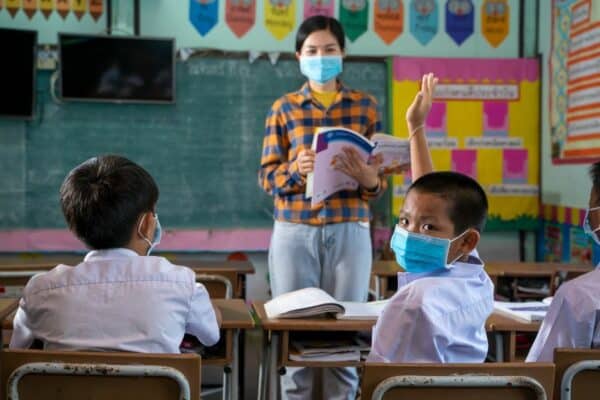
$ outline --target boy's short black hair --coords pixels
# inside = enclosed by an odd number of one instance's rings
[[[300,26],[297,32],[296,39],[296,52],[300,52],[304,42],[309,35],[315,31],[326,30],[331,32],[336,39],[342,51],[345,49],[345,34],[342,26],[337,19],[326,16],[318,15],[307,18]]]
[[[62,211],[69,227],[76,236],[92,249],[106,249],[126,246],[130,241],[140,215],[145,212],[153,211],[159,195],[158,187],[150,174],[137,164],[123,157],[115,155],[105,155],[89,159],[72,170],[65,179],[60,190]]]
[[[600,195],[600,161],[597,162],[591,165],[589,172],[590,176],[592,180],[592,189],[596,194]]]
[[[454,226],[455,234],[458,235],[470,228],[475,228],[479,233],[483,231],[487,215],[488,207],[487,197],[484,190],[474,179],[462,174],[450,171],[428,173],[422,176],[414,182],[409,188],[407,194],[413,189],[421,193],[430,193],[441,197],[447,200],[448,204],[448,215]]]

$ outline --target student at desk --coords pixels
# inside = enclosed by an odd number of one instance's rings
[[[600,311],[600,269],[596,269],[561,285],[554,297],[531,349],[526,359],[529,362],[553,362],[554,348],[600,348],[600,321],[597,316]],[[596,162],[590,169],[592,184],[589,199],[589,206],[584,221],[584,232],[600,246],[600,230],[600,162]]]
[[[367,361],[380,362],[427,362],[431,363],[470,362],[484,362],[488,349],[485,321],[493,310],[493,286],[475,250],[486,219],[488,205],[485,192],[477,182],[462,174],[451,172],[431,172],[431,161],[423,129],[425,118],[428,114],[437,80],[432,74],[424,75],[421,91],[407,112],[407,121],[410,133],[413,176],[416,180],[408,189],[391,242],[397,261],[407,272],[398,275],[398,290],[385,307],[373,330],[372,347]]]
[[[74,267],[59,265],[50,271],[34,276],[26,286],[13,324],[14,328],[10,348],[29,348],[35,339],[41,341],[46,349],[78,350],[83,349],[162,353],[179,353],[179,347],[185,332],[194,335],[205,345],[214,345],[219,339],[219,329],[217,317],[205,288],[195,282],[195,273],[190,269],[174,265],[161,257],[146,256],[161,239],[161,228],[155,210],[159,192],[153,178],[140,166],[120,156],[99,156],[84,162],[69,173],[60,189],[62,209],[70,230],[91,249],[82,263]]]

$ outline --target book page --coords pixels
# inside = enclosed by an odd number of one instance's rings
[[[381,314],[384,308],[387,304],[389,300],[380,300],[382,301],[364,302],[341,302],[344,308],[344,314],[336,314],[336,319],[374,320],[377,320]]]
[[[408,140],[398,138],[387,134],[377,133],[372,136],[371,141],[376,145],[371,156],[374,158],[378,158],[381,163],[380,169],[385,175],[394,174],[399,174],[401,173],[410,166],[410,145]]]
[[[311,191],[311,203],[313,206],[319,203],[335,193],[344,190],[354,190],[358,189],[358,182],[353,178],[345,174],[334,169],[335,157],[343,152],[343,147],[350,147],[354,148],[366,163],[374,147],[373,143],[363,136],[353,131],[343,128],[325,128],[319,130],[316,136],[317,140],[315,148],[315,160],[314,171],[310,187]]]
[[[519,319],[530,322],[543,320],[550,306],[539,301],[521,302],[504,302],[494,301],[494,310],[502,314]]]
[[[316,315],[320,313],[344,311],[342,306],[331,296],[321,289],[312,287],[314,288],[307,288],[283,294],[272,299],[264,304],[265,311],[268,318],[279,318],[289,316],[290,314],[297,317],[309,315]],[[307,313],[298,313],[298,311],[310,311]],[[316,312],[310,313],[311,308]]]

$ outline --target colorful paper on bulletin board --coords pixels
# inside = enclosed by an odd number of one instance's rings
[[[236,37],[241,38],[246,35],[251,28],[255,25],[256,11],[256,0],[226,0],[226,4],[225,17],[227,25],[236,36]]]
[[[66,18],[70,11],[70,9],[69,0],[56,0],[56,9],[59,15],[64,19]]]
[[[339,19],[344,29],[346,35],[352,43],[353,42],[367,31],[368,27],[368,22],[369,0],[340,0],[339,15]]]
[[[6,0],[6,8],[10,15],[14,18],[20,8],[20,0]]]
[[[304,19],[306,19],[313,16],[320,15],[332,17],[334,16],[334,0],[304,0]]]
[[[50,18],[49,17],[52,13],[54,9],[54,0],[40,0],[40,10],[46,19]]]
[[[103,0],[90,0],[89,6],[89,10],[91,15],[94,20],[95,21],[96,21],[100,18],[103,13]]]
[[[538,61],[533,59],[467,59],[411,58],[395,57],[393,61],[392,106],[402,116],[419,90],[422,75],[433,71],[440,79],[431,112],[426,122],[426,132],[435,170],[455,170],[473,177],[483,186],[487,193],[490,206],[487,230],[506,230],[515,229],[532,230],[538,228],[539,202],[539,93],[540,89]],[[393,202],[393,212],[397,215],[405,192],[411,182],[406,176],[394,177]],[[403,118],[393,118],[393,134],[402,137],[409,136]]]
[[[505,40],[508,35],[510,27],[510,10],[508,0],[484,0],[481,10],[481,25],[482,34],[492,47],[497,47]]]
[[[375,0],[374,19],[374,30],[379,37],[387,44],[390,44],[399,37],[403,31],[404,15],[403,4],[402,0]]]
[[[550,105],[551,147],[553,163],[588,163],[596,161],[600,156],[600,81],[600,3],[589,0],[555,0],[553,4],[552,23],[552,45],[550,61]]]
[[[439,27],[438,8],[438,3],[434,0],[411,0],[409,10],[410,30],[412,35],[424,46],[428,44],[435,36],[438,32]]]
[[[475,12],[472,0],[447,0],[446,4],[445,19],[446,32],[458,46],[462,45],[474,32],[474,18]]]
[[[264,21],[266,29],[270,32],[275,39],[282,40],[294,30],[296,15],[296,0],[264,0]]]
[[[86,0],[72,0],[72,10],[78,20],[80,20],[86,12],[87,7],[87,3]]]
[[[23,0],[23,5],[22,5],[24,13],[26,14],[29,19],[30,19],[34,16],[37,11],[38,7],[38,0]]]
[[[201,36],[204,36],[214,28],[218,22],[218,12],[219,4],[218,0],[190,0],[189,19],[191,23]]]

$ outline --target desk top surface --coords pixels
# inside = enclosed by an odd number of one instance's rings
[[[213,305],[221,311],[222,317],[222,328],[227,329],[250,329],[254,327],[254,321],[247,305],[242,299],[213,299],[212,301]]]
[[[541,322],[527,322],[494,312],[488,317],[486,324],[486,330],[492,332],[509,332],[513,331],[518,332],[537,332],[541,326]]]

